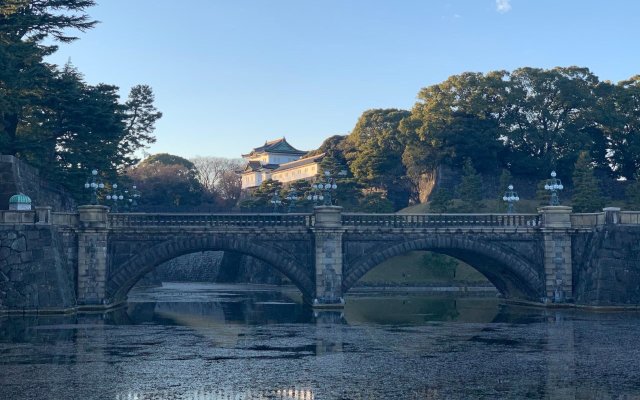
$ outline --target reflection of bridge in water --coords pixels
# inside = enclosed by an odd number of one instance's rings
[[[358,299],[346,305],[344,319],[337,310],[323,311],[306,309],[307,322],[299,324],[292,313],[279,313],[278,307],[289,308],[288,299],[250,296],[229,307],[228,299],[208,304],[188,301],[188,291],[176,287],[175,292],[186,293],[184,301],[173,303],[130,303],[128,307],[101,314],[47,317],[44,326],[23,327],[28,332],[40,334],[32,341],[42,344],[43,335],[51,340],[38,350],[50,361],[27,365],[28,370],[41,372],[57,354],[64,355],[55,371],[82,371],[83,381],[74,388],[106,387],[112,398],[137,400],[164,398],[199,399],[311,399],[336,398],[362,399],[403,398],[407,399],[473,397],[474,389],[500,397],[511,397],[512,390],[520,390],[518,397],[549,398],[590,398],[593,393],[609,398],[620,391],[613,383],[624,379],[614,379],[622,369],[629,383],[624,389],[624,394],[635,394],[636,362],[630,361],[635,355],[622,352],[609,359],[613,343],[602,343],[602,338],[614,337],[626,344],[635,343],[633,329],[638,323],[637,318],[608,314],[579,314],[574,311],[493,306],[481,319],[460,321],[463,310],[472,304],[443,298],[440,305],[430,301],[419,307],[415,297],[411,309],[398,312],[420,313],[432,311],[440,316],[429,321],[405,323],[412,320],[371,320],[381,303],[374,301],[367,308],[363,303],[371,299]],[[5,373],[29,360],[15,355],[30,355],[22,351],[7,354]],[[226,328],[239,333],[234,340],[219,345],[214,336],[227,336]],[[15,334],[22,350],[27,347],[27,335]],[[50,383],[41,378],[27,384],[49,388]],[[256,312],[262,302],[270,304],[261,312]],[[402,397],[384,396],[389,393],[403,393]],[[591,370],[594,360],[599,366],[596,373]],[[252,320],[260,314],[263,322]]]

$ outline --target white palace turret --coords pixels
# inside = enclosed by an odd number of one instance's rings
[[[306,152],[293,148],[284,137],[279,139],[267,142],[262,146],[255,148],[249,153],[241,156],[248,162],[245,168],[242,172],[242,189],[246,189],[260,186],[261,183],[269,179],[276,180],[284,183],[304,179],[308,179],[314,177],[318,172],[319,164],[325,154],[322,154],[303,158]]]

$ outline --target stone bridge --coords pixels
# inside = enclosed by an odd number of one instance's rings
[[[487,277],[505,298],[542,304],[575,302],[575,287],[592,287],[580,281],[578,264],[583,263],[593,241],[594,232],[609,225],[623,224],[632,225],[640,223],[640,213],[611,208],[602,213],[572,214],[569,206],[543,207],[538,214],[369,214],[343,213],[340,207],[318,207],[309,214],[179,214],[109,213],[105,206],[81,206],[78,213],[52,213],[50,208],[42,207],[33,212],[0,212],[0,228],[28,226],[51,230],[58,250],[47,254],[71,268],[76,306],[80,308],[109,308],[126,300],[127,293],[139,279],[165,261],[190,253],[215,250],[245,254],[262,260],[286,276],[302,293],[306,301],[317,307],[340,307],[349,291],[363,275],[387,259],[414,250],[427,250],[449,255],[466,262]],[[0,273],[5,264],[32,261],[38,250],[25,245],[27,255],[5,261],[0,258]],[[38,235],[27,232],[23,237],[42,240],[42,232]],[[10,237],[19,238],[20,232]]]

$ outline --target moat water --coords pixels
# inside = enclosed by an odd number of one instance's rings
[[[127,306],[107,314],[83,314],[64,316],[0,317],[0,399],[235,399],[470,399],[474,398],[589,399],[640,399],[640,315],[636,313],[599,313],[564,310],[547,310],[500,305],[495,297],[421,294],[372,294],[350,295],[344,312],[315,313],[301,305],[297,291],[244,286],[169,283],[160,288],[135,289]]]

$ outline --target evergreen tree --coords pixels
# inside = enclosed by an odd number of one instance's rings
[[[625,192],[626,194],[626,203],[630,210],[640,210],[640,173],[636,173],[634,176],[635,179],[630,183]]]
[[[351,174],[347,166],[337,158],[327,154],[320,163],[320,172],[318,176],[324,181],[324,172],[329,171],[331,176],[335,181],[337,188],[332,194],[334,200],[334,204],[342,207],[347,211],[353,211],[358,210],[361,204],[362,196],[360,186],[357,181]]]
[[[429,197],[429,208],[430,212],[435,213],[445,213],[451,211],[452,205],[453,204],[452,199],[451,193],[445,189],[439,188]]]
[[[290,183],[284,191],[287,195],[293,191],[296,194],[298,198],[295,202],[294,212],[302,211],[310,207],[314,203],[306,198],[312,193],[311,186],[311,182],[307,180],[298,180]],[[289,206],[289,202],[287,200],[287,207]]]
[[[478,174],[473,165],[471,159],[466,159],[463,166],[463,173],[462,182],[457,186],[458,195],[462,202],[459,211],[472,213],[474,212],[478,212],[485,206],[481,203],[483,196],[483,186],[481,174]]]
[[[19,155],[34,142],[20,132],[26,114],[30,113],[34,106],[41,106],[41,102],[49,89],[47,84],[53,76],[53,67],[43,62],[44,57],[55,52],[57,47],[51,43],[55,41],[66,43],[78,39],[68,33],[73,30],[85,31],[92,28],[96,23],[86,14],[86,10],[96,3],[92,0],[40,0],[36,1],[14,0],[2,0],[0,4],[0,145],[4,154]],[[48,40],[49,44],[42,44]]]
[[[162,117],[162,113],[157,110],[154,105],[155,98],[151,87],[147,85],[136,85],[130,91],[128,99],[124,105],[124,121],[125,127],[118,142],[118,151],[122,158],[121,162],[126,165],[135,164],[138,160],[133,156],[134,152],[150,143],[155,143],[156,139],[153,135],[155,128],[155,123]]]
[[[409,111],[393,109],[377,109],[366,111],[362,114],[352,132],[347,138],[343,146],[345,156],[349,164],[350,169],[358,183],[385,193],[385,197],[394,203],[394,208],[398,209],[407,206],[409,201],[411,185],[403,178],[406,173],[406,169],[402,163],[402,154],[405,147],[402,142],[399,127],[402,120],[410,115]]]
[[[261,185],[257,188],[253,194],[253,199],[255,207],[273,207],[271,202],[274,198],[277,195],[281,201],[286,197],[286,193],[283,189],[283,184],[279,181],[268,179],[270,180],[263,181]]]
[[[601,211],[605,203],[602,195],[600,189],[599,181],[594,174],[593,162],[587,151],[582,151],[579,156],[575,164],[573,175],[573,190],[572,203],[574,212],[592,212]]]
[[[383,193],[376,192],[365,195],[360,202],[360,212],[377,213],[390,213],[394,212],[394,206],[392,202],[385,197]]]
[[[39,168],[43,176],[66,187],[77,198],[82,198],[83,184],[91,169],[98,169],[103,179],[113,182],[131,166],[139,161],[135,156],[135,151],[156,140],[152,135],[157,119],[162,116],[153,105],[153,93],[149,87],[142,85],[133,87],[127,103],[120,103],[119,88],[108,84],[88,85],[81,74],[69,63],[62,68],[44,62],[44,58],[58,50],[55,41],[65,43],[78,39],[71,33],[91,29],[95,24],[85,12],[96,3],[92,0],[0,0],[0,153],[18,156]]]

